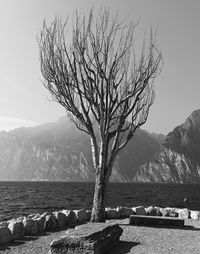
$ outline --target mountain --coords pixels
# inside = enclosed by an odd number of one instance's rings
[[[153,137],[155,140],[156,141],[160,144],[163,144],[165,140],[166,136],[160,133],[159,134],[155,133],[150,133],[151,137]]]
[[[47,123],[34,127],[24,127],[18,128],[9,132],[4,131],[0,132],[0,180],[32,180],[39,181],[43,180],[52,181],[94,181],[94,172],[92,162],[90,142],[89,136],[83,132],[79,131],[71,121],[64,117],[53,123]],[[150,160],[159,149],[160,145],[148,132],[138,129],[133,138],[121,152],[116,160],[111,178],[112,181],[130,181],[134,176],[139,166]]]
[[[148,162],[140,167],[133,180],[137,182],[148,182],[171,183],[200,183],[200,110],[196,110],[189,116],[183,124],[177,127],[171,132],[167,136],[164,142],[161,147],[160,151],[154,155],[153,159]]]

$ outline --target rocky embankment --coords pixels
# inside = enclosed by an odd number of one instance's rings
[[[58,211],[51,213],[35,214],[31,214],[26,217],[19,217],[19,218],[1,222],[0,225],[0,244],[7,244],[11,242],[19,240],[23,240],[27,236],[32,236],[39,235],[44,232],[52,231],[56,231],[69,228],[70,227],[75,227],[76,225],[85,223],[90,220],[91,214],[90,210],[81,209],[79,210],[66,210]],[[187,219],[200,220],[200,211],[196,211],[190,210],[186,208],[182,209],[178,208],[171,208],[169,207],[165,208],[155,207],[151,206],[146,208],[142,206],[134,207],[120,207],[115,208],[106,208],[106,219],[118,219],[127,218],[131,215],[145,215],[156,216],[173,217],[177,217],[183,219]]]

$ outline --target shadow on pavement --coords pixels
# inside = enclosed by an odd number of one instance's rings
[[[125,226],[136,227],[140,227],[155,228],[163,228],[170,229],[174,230],[172,229],[177,230],[177,229],[180,230],[187,230],[196,231],[200,231],[200,228],[197,228],[193,226],[187,225],[185,225],[181,227],[172,226],[160,225],[127,225]]]
[[[22,240],[16,240],[13,242],[9,242],[0,246],[0,251],[3,250],[9,249],[14,246],[19,246],[23,244],[27,241],[34,241],[38,239],[38,236],[27,236]]]
[[[138,242],[123,241],[119,241],[119,244],[106,254],[125,254],[129,253],[132,248],[138,245],[140,245],[140,243]]]

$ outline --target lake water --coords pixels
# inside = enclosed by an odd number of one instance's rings
[[[94,183],[50,182],[0,182],[0,221],[23,215],[27,215],[31,213],[50,211],[54,211],[64,209],[77,209],[84,208],[91,209],[94,189]],[[155,206],[166,207],[168,206],[181,208],[186,207],[195,210],[200,210],[200,185],[155,184],[120,183],[109,183],[108,190],[106,197],[106,206],[112,207],[123,206],[133,207],[134,206],[143,205],[146,207],[151,205]],[[186,202],[184,202],[184,197],[188,198]]]

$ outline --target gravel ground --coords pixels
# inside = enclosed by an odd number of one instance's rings
[[[123,234],[119,246],[112,250],[109,254],[123,254],[127,253],[142,254],[200,254],[200,221],[196,222],[188,219],[185,223],[187,226],[182,229],[172,228],[163,228],[147,227],[127,226],[123,225]]]
[[[200,221],[186,220],[184,228],[165,228],[129,226],[128,223],[128,219],[124,220],[112,221],[107,222],[109,223],[118,223],[123,229],[123,233],[120,239],[120,244],[108,253],[111,254],[124,254],[128,253],[141,254],[198,254],[200,253]],[[51,241],[56,238],[65,234],[66,230],[62,231],[54,232],[35,237],[28,237],[23,241],[19,241],[10,245],[1,246],[0,251],[1,254],[47,254],[49,251],[49,246]]]

